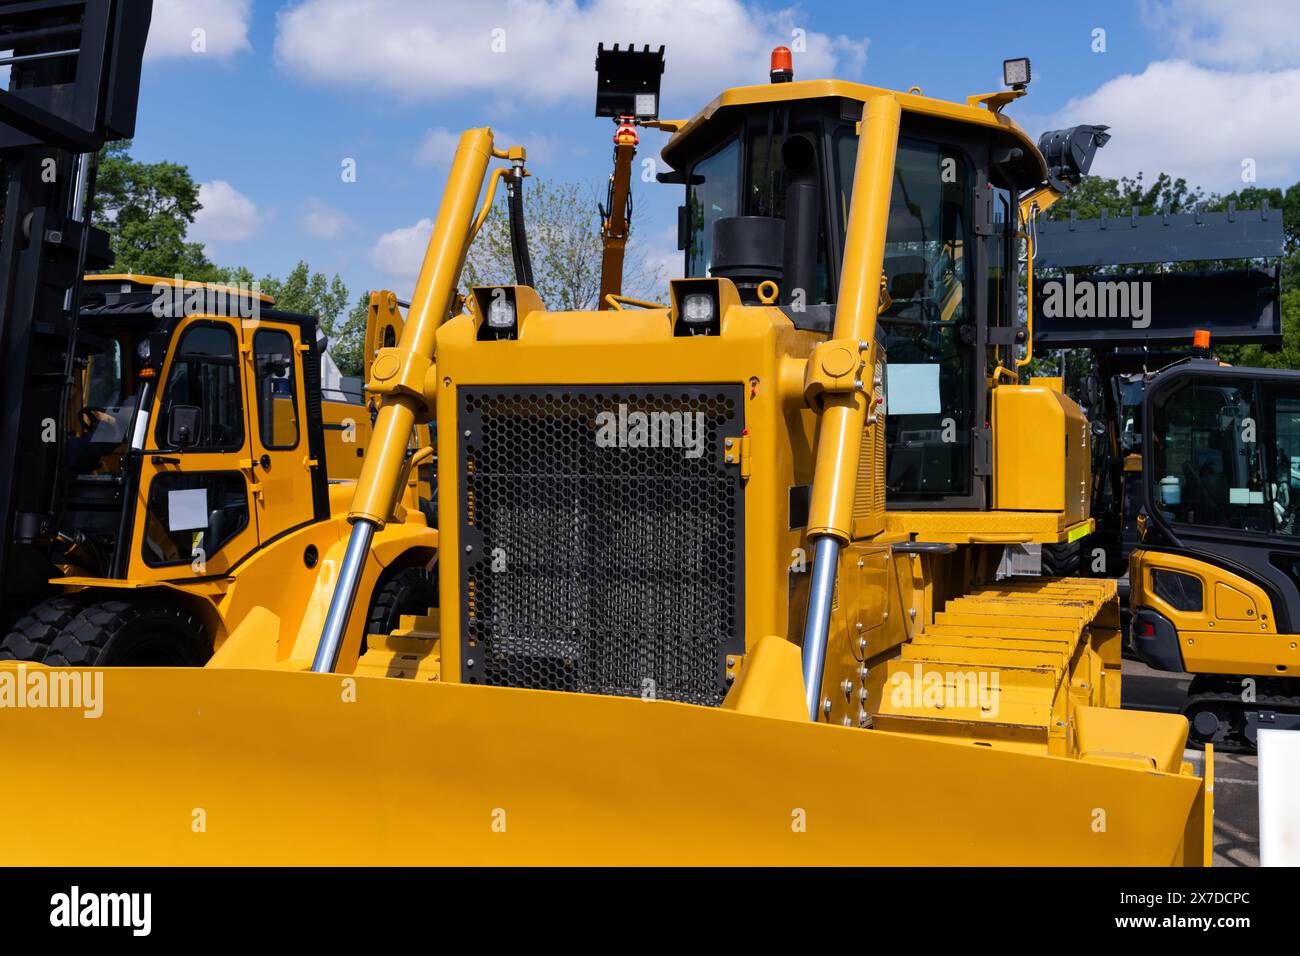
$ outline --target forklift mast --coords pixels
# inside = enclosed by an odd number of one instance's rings
[[[58,474],[67,438],[69,393],[76,374],[77,308],[83,274],[112,265],[108,234],[90,226],[98,152],[107,141],[130,138],[134,132],[142,59],[152,14],[151,0],[35,0],[6,3],[0,9],[0,49],[11,51],[0,63],[10,68],[9,88],[0,90],[0,360],[4,371],[0,409],[0,460],[24,465],[0,471],[0,619],[7,622],[24,602],[47,591],[49,539],[56,525]]]

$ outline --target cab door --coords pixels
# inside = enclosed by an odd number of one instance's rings
[[[142,462],[129,576],[138,580],[183,580],[224,574],[257,546],[258,536],[248,473],[246,468],[248,433],[238,323],[223,318],[189,317],[178,323],[162,372],[153,415],[137,424]]]
[[[312,482],[314,469],[322,466],[311,456],[307,435],[307,410],[302,363],[310,348],[303,340],[303,328],[295,323],[261,320],[245,323],[243,333],[245,393],[250,399],[250,459],[247,463],[254,498],[258,539],[263,544],[314,519],[316,513]]]

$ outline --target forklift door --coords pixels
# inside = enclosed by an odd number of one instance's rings
[[[250,439],[241,368],[241,330],[238,320],[195,315],[180,320],[171,339],[174,344],[161,372],[155,414],[138,422],[137,433],[143,431],[141,470],[129,577],[139,580],[181,580],[225,574],[258,544],[252,492],[257,480],[249,450]]]

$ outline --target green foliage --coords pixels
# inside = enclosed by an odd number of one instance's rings
[[[108,232],[117,259],[112,271],[169,277],[179,274],[190,280],[207,281],[220,278],[223,272],[209,260],[201,243],[187,241],[187,231],[200,207],[198,186],[185,166],[167,162],[147,164],[135,161],[129,156],[130,140],[106,144],[101,153],[95,200],[94,223]]]
[[[1073,211],[1079,219],[1099,218],[1105,209],[1112,215],[1127,215],[1134,206],[1143,215],[1152,214],[1167,206],[1170,213],[1190,212],[1196,203],[1211,200],[1199,187],[1190,187],[1183,178],[1175,179],[1165,173],[1158,174],[1154,182],[1147,184],[1143,172],[1133,177],[1123,177],[1118,180],[1092,176],[1085,177],[1079,186],[1069,191],[1048,210],[1045,217],[1051,220],[1067,220]]]

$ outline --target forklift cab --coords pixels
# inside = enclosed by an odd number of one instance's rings
[[[55,512],[57,561],[65,575],[150,581],[190,580],[225,574],[256,548],[285,533],[329,514],[319,404],[308,401],[316,393],[315,320],[271,309],[272,301],[207,286],[197,299],[168,280],[144,277],[88,276],[82,302],[75,379],[68,410],[69,428]]]
[[[892,509],[987,509],[991,503],[990,372],[999,363],[1013,366],[1021,313],[1017,198],[1044,180],[1044,165],[1022,132],[990,111],[985,127],[910,108],[904,110],[896,159],[884,267],[889,304],[878,320],[887,356],[887,502]],[[863,104],[874,89],[830,81],[808,81],[730,91],[665,147],[664,157],[675,169],[659,179],[686,186],[686,201],[679,211],[679,241],[688,277],[725,276],[735,281],[743,300],[757,304],[760,283],[772,280],[779,288],[778,304],[797,328],[829,334],[833,325]]]

